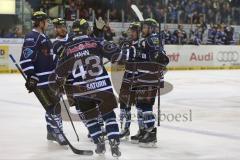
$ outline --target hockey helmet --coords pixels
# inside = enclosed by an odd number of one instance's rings
[[[142,23],[143,25],[147,25],[153,28],[156,28],[158,26],[158,22],[154,19],[150,18],[145,19]]]
[[[140,30],[141,26],[139,22],[134,22],[129,25],[129,29],[133,30],[138,31]]]
[[[84,19],[77,19],[79,20],[75,20],[73,23],[72,28],[73,32],[76,32],[80,34],[87,34],[85,33],[89,30],[90,26],[88,22]]]
[[[52,23],[56,26],[62,26],[60,25],[66,26],[66,21],[62,18],[56,18],[52,20]]]
[[[46,13],[41,11],[36,11],[38,12],[34,12],[32,15],[31,20],[34,21],[40,21],[45,20],[49,18]]]

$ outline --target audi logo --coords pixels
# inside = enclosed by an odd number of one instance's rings
[[[221,51],[219,52],[218,52],[217,56],[217,60],[220,62],[235,62],[239,60],[239,53],[236,51]]]

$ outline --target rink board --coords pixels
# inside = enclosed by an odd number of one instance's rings
[[[216,69],[240,69],[240,46],[212,45],[202,45],[198,46],[194,45],[165,45],[165,49],[168,56],[170,60],[170,63],[168,67],[169,70],[195,70]],[[17,39],[13,40],[8,39],[0,41],[0,73],[13,73],[17,72],[16,68],[9,58],[9,54],[12,54],[16,60],[20,59],[21,50],[23,41],[22,39]],[[124,70],[124,67],[114,67],[109,63],[105,65],[108,71],[120,71]]]

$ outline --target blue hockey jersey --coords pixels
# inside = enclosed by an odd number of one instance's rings
[[[163,45],[159,45],[159,43],[163,43],[159,41],[159,35],[156,33],[154,33],[141,40],[140,45],[140,51],[137,55],[135,63],[136,62],[137,63],[135,67],[135,72],[137,72],[138,78],[139,76],[138,80],[143,82],[142,86],[143,85],[152,85],[158,83],[158,80],[156,80],[156,76],[154,76],[159,74],[157,69],[158,67],[158,61],[156,57],[161,57],[162,64],[168,64],[168,58],[167,58],[165,50],[163,49]],[[164,80],[163,79],[163,75],[162,76],[160,79],[161,85],[163,88],[163,84]],[[159,72],[162,74],[164,73],[161,71]]]
[[[140,43],[140,49],[141,47],[139,54],[137,56],[137,61],[140,62],[154,62],[155,60],[155,56],[158,54],[166,54],[162,46],[163,45],[159,45],[159,35],[156,33],[154,33],[152,34],[146,38],[142,39]]]
[[[66,37],[59,39],[61,38],[56,38],[54,42],[53,43],[53,50],[54,56],[55,54],[58,58],[59,57],[61,53],[62,53],[64,49],[66,44],[71,41],[71,39],[67,33]]]
[[[55,68],[56,64],[54,62],[52,48],[52,44],[50,40],[45,34],[41,33],[40,34],[37,30],[33,29],[31,32],[26,35],[24,41],[22,49],[22,51],[20,59],[20,64],[22,69],[26,76],[30,77],[31,76],[37,77],[35,78],[38,79],[37,87],[43,88],[44,87],[48,87],[49,84],[55,82],[49,80],[49,75],[53,73],[54,73]]]
[[[55,63],[57,64],[61,54],[63,53],[65,48],[67,44],[71,42],[72,38],[73,37],[68,35],[68,34],[63,38],[56,38],[54,42],[53,43],[53,52],[56,57],[54,59]],[[68,84],[71,84],[73,80],[72,74],[70,74],[67,81],[70,83]]]
[[[73,83],[72,81],[73,86],[77,86],[78,91],[74,91],[73,95],[74,97],[83,96],[108,90],[110,92],[112,92],[112,87],[111,83],[110,78],[104,66],[102,61],[102,57],[110,59],[113,53],[120,52],[117,48],[112,50],[110,45],[106,46],[101,42],[95,39],[85,35],[86,36],[82,36],[74,37],[72,42],[68,43],[64,53],[60,56],[60,60],[56,69],[56,73],[58,77],[69,77],[70,71],[73,76]]]

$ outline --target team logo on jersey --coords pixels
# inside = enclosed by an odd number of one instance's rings
[[[25,48],[23,51],[24,58],[28,58],[33,54],[33,50],[29,48]]]
[[[93,42],[87,42],[85,43],[81,43],[77,45],[72,48],[68,48],[67,51],[67,56],[73,53],[86,49],[96,48],[97,47],[97,43]]]

